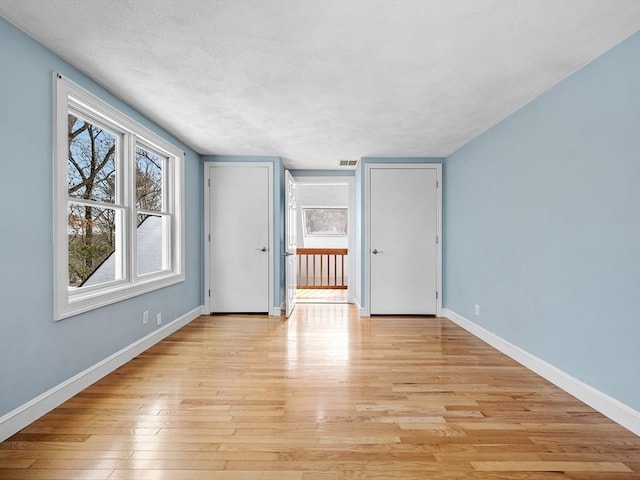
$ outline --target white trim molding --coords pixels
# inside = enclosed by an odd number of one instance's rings
[[[281,317],[284,309],[283,307],[277,308],[277,307],[270,310],[268,315],[271,317]]]
[[[640,436],[640,412],[566,373],[553,365],[539,358],[491,332],[449,309],[444,308],[441,315],[524,366],[547,380],[635,434]]]
[[[0,442],[5,440],[72,397],[134,358],[162,340],[205,313],[205,306],[199,306],[108,357],[38,396],[10,412],[0,417]]]
[[[370,315],[368,309],[369,308],[363,307],[361,306],[359,301],[356,297],[355,302],[354,302],[360,317],[369,317]]]

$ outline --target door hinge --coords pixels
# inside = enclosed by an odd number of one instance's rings
[[[208,185],[210,188],[210,179],[208,179]]]
[[[211,291],[209,288],[208,292],[208,296],[211,297]]]
[[[436,236],[436,244],[440,243],[439,242],[439,238],[440,237]]]
[[[439,297],[438,291],[436,291],[436,299],[440,298]]]
[[[436,180],[436,189],[440,188],[439,187],[439,181]]]
[[[209,243],[211,240],[211,236],[212,235],[208,234],[208,239]]]

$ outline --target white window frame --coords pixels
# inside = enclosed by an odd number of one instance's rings
[[[56,73],[54,77],[54,101],[53,210],[54,242],[54,319],[59,320],[174,284],[184,281],[185,250],[184,234],[185,203],[184,198],[184,152],[61,75]],[[119,149],[116,168],[118,173],[116,179],[120,191],[116,203],[102,205],[110,208],[114,208],[123,215],[121,232],[117,233],[122,251],[119,256],[122,270],[122,279],[98,285],[70,290],[68,286],[68,202],[79,200],[68,195],[67,175],[68,161],[68,114],[70,110],[82,113],[83,118],[102,124],[119,137]],[[167,268],[162,271],[138,275],[136,258],[137,248],[137,215],[135,185],[135,150],[137,145],[167,159],[163,173],[163,189],[164,203],[161,211],[154,212],[144,210],[140,213],[153,213],[167,218],[170,225],[166,232],[164,259]]]

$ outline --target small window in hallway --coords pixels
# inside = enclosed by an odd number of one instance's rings
[[[347,208],[334,208],[303,208],[303,223],[305,231],[305,235],[312,236],[318,236],[333,235],[346,236],[348,232],[348,213]]]

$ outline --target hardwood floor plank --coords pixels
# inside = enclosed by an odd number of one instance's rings
[[[2,471],[5,469],[15,469],[28,468],[34,465],[36,461],[35,459],[27,457],[27,458],[12,457],[6,456],[0,456],[0,460],[2,460],[0,463],[0,478],[2,478]]]
[[[0,444],[0,479],[211,480],[292,480],[437,479],[456,480],[640,480],[640,439],[445,319],[429,317],[358,317],[352,305],[299,305],[289,320],[258,315],[202,316]]]
[[[426,473],[404,472],[397,472],[391,475],[387,472],[368,472],[364,473],[359,471],[346,471],[326,472],[311,471],[303,473],[302,480],[360,480],[364,479],[371,480],[422,480],[426,479],[431,480],[571,480],[564,473],[527,473],[517,472],[499,473],[450,471],[446,472],[428,472],[428,477]]]
[[[483,471],[530,471],[528,472],[543,471],[582,472],[625,472],[632,473],[631,469],[620,462],[574,462],[526,461],[503,461],[499,462],[491,461],[472,461],[471,464],[476,470]]]
[[[189,458],[187,459],[169,459],[156,457],[152,459],[141,459],[137,458],[121,460],[117,459],[102,459],[97,462],[93,459],[66,459],[62,460],[54,459],[47,459],[37,460],[32,468],[50,470],[63,469],[84,470],[95,468],[116,470],[120,469],[133,470],[179,470],[183,469],[192,470],[203,470],[212,471],[223,470],[228,462],[224,460],[205,460]]]
[[[55,459],[59,460],[74,459],[92,459],[96,460],[115,459],[123,460],[131,457],[134,452],[130,450],[117,450],[95,451],[80,450],[76,449],[72,450],[45,450],[23,449],[17,450],[0,450],[0,460],[2,460],[2,468],[7,468],[4,459],[29,459],[33,462],[39,459]]]
[[[63,468],[54,470],[50,469],[41,469],[31,468],[29,469],[21,469],[17,470],[9,469],[4,469],[0,470],[2,480],[108,480],[112,476],[113,470],[102,470],[94,468],[87,470],[75,470]]]
[[[247,454],[241,451],[236,452],[230,451],[134,451],[128,458],[132,460],[180,460],[185,461],[216,460],[220,461],[237,460],[246,460]],[[280,454],[275,452],[262,452],[252,451],[251,458],[257,461],[278,461],[280,458]]]
[[[256,471],[219,471],[211,472],[200,470],[165,470],[152,469],[148,470],[115,470],[108,480],[302,480],[302,472],[298,472],[276,471],[272,472]]]
[[[569,472],[567,477],[571,480],[640,480],[640,473],[636,473],[632,474],[626,473],[592,472],[591,473],[585,472]]]

